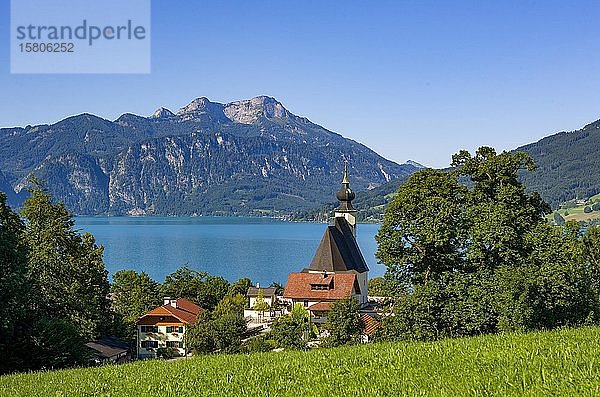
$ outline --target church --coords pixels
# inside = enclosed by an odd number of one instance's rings
[[[346,162],[341,188],[336,195],[339,205],[335,212],[333,224],[328,226],[309,266],[300,272],[290,274],[282,297],[294,305],[300,303],[310,312],[313,323],[324,323],[333,302],[342,299],[355,298],[363,308],[368,303],[368,267],[361,252],[356,240],[356,211],[352,205],[352,201],[355,197],[355,193],[351,190]]]

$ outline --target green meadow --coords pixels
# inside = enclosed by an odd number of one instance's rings
[[[588,221],[598,219],[600,218],[600,211],[593,211],[587,213],[584,211],[585,207],[591,207],[595,203],[600,202],[600,194],[595,194],[597,195],[592,196],[587,199],[585,204],[578,204],[577,200],[573,199],[561,204],[560,208],[556,210],[566,221]],[[546,219],[553,220],[553,214],[549,214]]]
[[[424,343],[416,342],[382,343],[326,349],[245,355],[215,355],[181,359],[174,361],[144,361],[125,365],[29,373],[0,377],[0,396],[289,396],[492,396],[600,396],[600,327],[587,327],[546,332],[492,335]]]

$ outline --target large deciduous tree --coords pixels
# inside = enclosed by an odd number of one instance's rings
[[[185,298],[197,304],[204,309],[211,311],[229,292],[230,286],[227,280],[219,276],[210,276],[206,273],[196,271],[186,266],[182,266],[173,273],[167,276],[160,290],[164,296],[168,296],[176,298]]]
[[[301,303],[297,303],[293,308],[290,314],[279,317],[273,322],[269,336],[275,343],[277,347],[289,349],[306,349],[308,340],[314,336],[314,331],[311,326],[309,312],[305,309]]]
[[[247,294],[248,290],[252,285],[252,283],[250,279],[245,277],[239,279],[230,286],[229,289],[228,295],[233,296],[240,294],[245,296]]]
[[[246,303],[246,299],[243,295],[239,294],[234,296],[226,296],[219,302],[212,312],[205,311],[198,317],[197,321],[189,330],[185,335],[188,348],[195,354],[205,354],[215,352],[234,353],[239,351],[241,346],[242,337],[246,330],[246,322],[244,318],[243,311]]]
[[[397,293],[411,285],[422,283],[444,272],[459,268],[464,264],[463,258],[464,238],[461,234],[464,229],[463,203],[465,198],[466,188],[458,183],[455,173],[426,169],[415,174],[398,190],[398,194],[385,210],[385,219],[376,238],[379,245],[377,254],[380,261],[388,267],[387,277],[390,285]]]
[[[552,228],[543,217],[550,209],[536,193],[528,193],[518,178],[520,173],[536,169],[533,161],[524,153],[496,153],[492,148],[482,147],[473,156],[464,150],[453,157],[453,171],[424,170],[415,174],[398,190],[398,194],[386,210],[383,224],[377,236],[379,245],[377,256],[387,267],[386,279],[396,299],[393,316],[387,317],[378,335],[388,338],[434,339],[449,336],[473,335],[512,329],[527,330],[579,324],[595,320],[598,312],[598,292],[594,262],[597,232],[591,231],[582,239],[578,225],[567,223],[563,228]]]

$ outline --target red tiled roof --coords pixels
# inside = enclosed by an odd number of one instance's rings
[[[332,306],[332,302],[319,302],[315,304],[314,304],[309,307],[308,308],[309,311],[330,311]]]
[[[368,314],[366,313],[361,316],[361,320],[363,321],[364,325],[364,333],[369,336],[373,334],[377,328],[378,329],[381,325],[381,322],[377,320]]]
[[[192,302],[182,298],[178,298],[176,301],[176,307],[169,304],[157,307],[139,318],[138,323],[143,317],[154,316],[173,316],[185,323],[189,324],[193,324],[197,319],[198,314],[204,310]]]
[[[181,309],[194,314],[197,315],[203,310],[202,308],[190,301],[182,298],[177,298],[176,300],[176,304],[177,308]]]
[[[350,273],[336,274],[330,274],[325,277],[320,273],[289,273],[288,280],[284,291],[283,298],[300,299],[315,300],[319,301],[324,300],[336,300],[350,298],[354,292],[358,293],[359,290],[355,274]],[[322,285],[332,285],[333,288],[325,290],[311,290],[311,284]]]

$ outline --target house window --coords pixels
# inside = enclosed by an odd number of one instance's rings
[[[179,348],[180,346],[180,342],[182,345],[182,342],[176,341],[167,341],[166,344],[167,347],[170,348]]]
[[[153,348],[158,348],[158,341],[142,341],[141,343],[141,347],[146,349]]]
[[[183,333],[184,331],[184,327],[180,326],[181,327],[173,326],[167,326],[166,328],[166,332],[169,333]]]
[[[304,301],[304,307],[308,307],[309,306],[309,302],[308,301]]]
[[[158,326],[154,326],[142,325],[141,328],[141,332],[144,333],[154,333],[158,332]]]
[[[178,343],[178,347],[181,348],[183,348],[183,341],[179,341]]]

